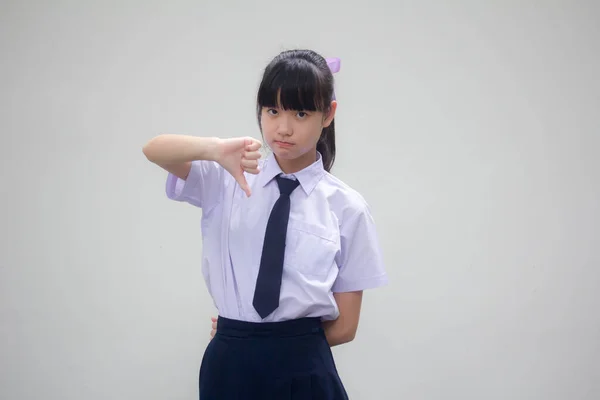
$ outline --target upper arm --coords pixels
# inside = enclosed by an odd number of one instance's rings
[[[183,180],[186,180],[191,170],[192,162],[183,162],[185,163],[167,164],[157,164],[169,173]]]

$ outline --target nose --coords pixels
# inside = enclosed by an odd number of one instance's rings
[[[291,125],[287,115],[284,112],[278,119],[279,124],[278,127],[277,133],[283,136],[290,136],[292,133]]]

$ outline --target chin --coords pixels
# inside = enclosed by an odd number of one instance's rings
[[[285,159],[294,159],[298,157],[298,156],[295,152],[285,149],[277,149],[273,150],[273,153],[280,158]]]

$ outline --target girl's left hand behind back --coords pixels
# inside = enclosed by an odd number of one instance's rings
[[[211,340],[215,336],[217,327],[217,318],[213,317],[211,317],[212,325],[212,329],[210,333]]]

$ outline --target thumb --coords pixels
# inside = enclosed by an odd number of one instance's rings
[[[242,190],[246,193],[247,197],[250,197],[251,193],[251,191],[244,174],[243,171],[240,171],[235,178],[237,182],[240,186]]]

